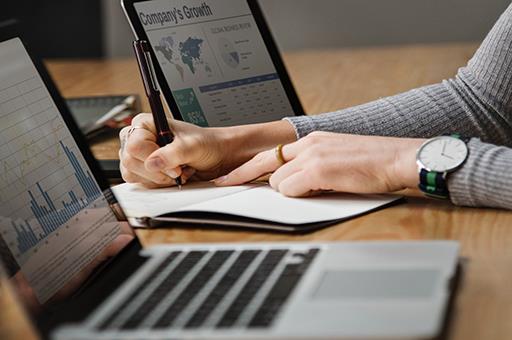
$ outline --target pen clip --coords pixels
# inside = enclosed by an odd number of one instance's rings
[[[148,42],[144,40],[138,40],[134,42],[134,48],[144,84],[148,95],[155,94],[159,95],[159,89],[153,64],[149,48]]]
[[[149,68],[149,74],[152,86],[155,91],[159,92],[158,82],[156,80],[156,75],[151,57],[150,53],[151,52],[147,51],[145,53],[146,58]]]

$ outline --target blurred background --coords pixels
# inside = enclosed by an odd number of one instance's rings
[[[302,49],[391,45],[422,43],[480,41],[511,0],[261,0],[262,7],[279,46],[283,51]],[[32,46],[42,57],[53,58],[82,58],[121,57],[132,56],[131,43],[133,36],[121,9],[119,0],[18,0],[4,2],[0,20],[16,17],[25,23]]]

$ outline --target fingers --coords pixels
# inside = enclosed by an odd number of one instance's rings
[[[141,127],[147,130],[156,136],[157,132],[155,127],[152,114],[146,113],[141,113],[134,117],[131,123],[132,128],[133,127]]]
[[[120,169],[124,180],[129,183],[144,183],[142,184],[151,183],[160,186],[169,186],[174,183],[174,179],[170,176],[159,171],[155,172],[151,172],[146,170],[144,163],[138,159],[126,153],[121,159]]]
[[[122,175],[124,181],[128,183],[138,183],[148,188],[156,188],[161,187],[164,185],[159,185],[144,178],[135,174],[135,173],[129,171],[121,165],[120,167]]]
[[[186,167],[182,170],[182,165],[185,165],[187,161],[185,147],[181,147],[181,143],[178,140],[163,148],[159,147],[156,142],[156,131],[151,114],[140,114],[135,117],[132,122],[132,126],[124,129],[120,132],[121,146],[120,154],[121,164],[121,171],[125,180],[132,183],[137,182],[149,187],[154,187],[169,186],[175,184],[175,179],[180,176],[183,183],[195,174],[195,170]]]
[[[238,185],[249,182],[274,171],[282,165],[277,159],[275,155],[275,151],[272,149],[260,153],[244,164],[234,170],[226,176],[216,179],[214,184],[221,186],[231,186]]]
[[[310,184],[307,180],[307,174],[303,171],[299,171],[294,173],[288,177],[284,178],[282,182],[280,182],[278,188],[280,193],[286,196],[291,197],[301,197],[310,196],[313,190],[311,189]]]
[[[280,167],[271,175],[269,179],[269,183],[274,190],[280,191],[280,185],[282,181],[296,173],[302,170],[302,166],[301,162],[295,159],[291,161]]]
[[[276,190],[288,196],[301,196],[308,195],[313,188],[313,178],[308,178],[304,169],[305,165],[308,160],[297,155],[304,153],[305,156],[311,152],[304,152],[304,150],[312,140],[303,139],[289,145],[285,145],[282,149],[283,158],[287,163],[282,165],[276,155],[276,149],[268,150],[257,155],[252,159],[230,173],[226,176],[216,179],[215,183],[220,186],[229,186],[238,185],[252,181],[268,173],[273,173],[269,180],[270,185]],[[290,183],[294,183],[299,182],[301,184],[295,187],[290,187]]]
[[[165,187],[176,186],[176,180],[172,178],[169,178],[169,182],[164,184],[160,184],[147,180],[147,179],[126,170],[122,170],[123,175],[123,179],[128,183],[137,183],[151,189],[156,188],[161,188]],[[195,170],[191,168],[185,168],[181,176],[181,184],[185,184],[190,181],[195,174]]]
[[[229,186],[238,185],[252,181],[262,176],[275,171],[282,166],[276,155],[276,148],[265,151],[258,154],[249,161],[234,170],[226,176],[216,179],[215,184],[222,186]],[[304,147],[304,140],[299,140],[299,141],[283,146],[282,151],[283,158],[287,162],[293,161]]]
[[[154,134],[147,130],[143,129],[135,129],[128,137],[126,141],[125,148],[124,152],[141,161],[145,161],[152,153],[156,151],[159,147],[156,143],[156,138]]]
[[[121,162],[121,172],[125,181],[132,183],[141,183],[148,187],[158,187],[171,185],[175,182],[173,177],[161,171],[148,171],[144,165],[144,161],[159,148],[156,142],[156,138],[152,115],[148,114],[139,114],[133,119],[131,127],[124,128],[120,133],[121,145],[121,149],[119,154]]]
[[[194,168],[188,167],[186,167],[182,169],[181,179],[183,184],[187,182],[190,179],[196,174],[196,170]]]
[[[145,166],[148,171],[153,172],[162,171],[175,178],[182,174],[182,166],[184,166],[191,160],[189,159],[191,152],[187,152],[187,147],[183,146],[179,139],[174,141],[174,142],[156,150],[151,154],[148,157],[145,161]]]

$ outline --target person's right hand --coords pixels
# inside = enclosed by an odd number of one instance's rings
[[[120,132],[121,148],[119,155],[121,162],[120,168],[124,181],[131,183],[140,183],[150,188],[171,186],[175,184],[175,178],[181,176],[184,183],[195,174],[200,180],[210,180],[226,173],[239,164],[231,164],[226,159],[230,152],[226,148],[227,144],[224,139],[228,134],[222,129],[202,128],[181,121],[169,120],[170,127],[175,136],[174,142],[160,149],[156,142],[156,131],[151,114],[139,114],[133,119],[132,126],[125,128]],[[128,132],[134,127],[131,133]]]
[[[284,144],[296,141],[296,135],[293,126],[285,120],[266,123],[219,128],[201,128],[191,124],[174,120],[169,120],[170,127],[175,136],[174,142],[160,149],[156,142],[156,131],[151,114],[140,114],[133,119],[132,126],[123,129],[120,134],[121,148],[119,155],[121,162],[120,170],[125,181],[131,183],[140,183],[150,188],[163,187],[175,185],[175,179],[180,175],[184,183],[193,176],[199,180],[211,180],[225,175],[234,169],[243,164],[260,152],[274,147],[279,144]]]

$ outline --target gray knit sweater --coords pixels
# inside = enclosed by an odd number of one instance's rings
[[[295,117],[286,119],[293,124],[299,138],[317,130],[353,134],[427,138],[450,133],[457,133],[472,138],[469,143],[470,155],[463,167],[448,176],[448,184],[452,202],[458,205],[488,207],[498,207],[512,209],[512,7],[511,4],[495,25],[467,66],[460,69],[455,77],[437,84],[424,87],[355,107],[311,117]]]

